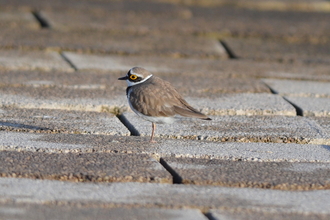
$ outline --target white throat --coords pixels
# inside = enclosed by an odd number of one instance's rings
[[[126,81],[128,86],[128,87],[136,85],[144,82],[150,78],[151,76],[152,78],[152,74],[151,74],[142,80],[138,82],[132,82],[127,79]],[[135,75],[140,76],[138,74]]]

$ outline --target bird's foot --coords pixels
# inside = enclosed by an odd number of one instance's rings
[[[156,143],[158,142],[152,139],[150,139],[149,143]]]

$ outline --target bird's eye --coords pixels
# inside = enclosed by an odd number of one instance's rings
[[[131,74],[129,78],[132,80],[136,80],[138,77],[136,75],[132,74],[132,76]]]

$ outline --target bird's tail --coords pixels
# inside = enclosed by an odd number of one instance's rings
[[[189,105],[189,109],[187,105],[187,109],[182,108],[177,106],[174,106],[174,110],[176,114],[186,117],[190,117],[197,118],[205,120],[211,120],[211,118],[210,118],[204,114],[198,111],[190,106]]]

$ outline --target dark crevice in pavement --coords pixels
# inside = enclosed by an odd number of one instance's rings
[[[71,61],[71,60],[67,58],[63,52],[60,52],[60,56],[72,67],[76,72],[78,69]]]
[[[267,88],[269,89],[272,94],[276,94],[277,96],[278,92],[277,91],[273,89],[266,83],[262,81]]]
[[[51,27],[51,26],[47,20],[48,19],[45,19],[39,11],[32,11],[32,13],[35,18],[38,22],[41,28],[46,29],[52,28]]]
[[[226,51],[226,52],[228,55],[230,59],[237,59],[239,58],[228,45],[225,41],[221,40],[219,40],[220,43]]]
[[[173,179],[173,184],[182,184],[182,177],[173,169],[169,166],[163,158],[160,158],[160,164],[172,175]]]
[[[140,134],[138,130],[131,124],[123,114],[118,114],[120,115],[116,115],[116,116],[125,127],[130,131],[132,137],[133,136],[140,136]]]
[[[295,108],[296,112],[296,115],[299,116],[303,116],[303,112],[302,109],[291,102],[284,97],[282,96],[283,99]],[[264,82],[265,86],[269,88],[270,92],[273,94],[278,95],[278,92],[271,88],[268,84]]]
[[[216,220],[218,219],[214,218],[212,214],[208,212],[209,213],[204,214],[207,219],[212,220]]]
[[[289,100],[284,97],[283,98],[283,99],[293,106],[295,108],[297,116],[303,116],[303,110],[299,107],[293,103],[289,101]]]

